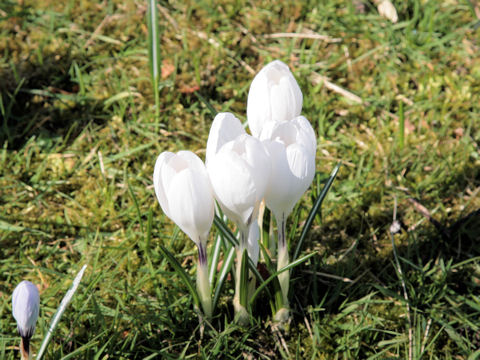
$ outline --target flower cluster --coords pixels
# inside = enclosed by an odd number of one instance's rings
[[[278,232],[277,268],[281,269],[289,264],[288,250],[285,234],[286,219],[312,181],[315,173],[316,136],[308,120],[301,115],[303,96],[293,75],[283,62],[276,60],[265,66],[255,77],[250,87],[247,106],[247,120],[252,136],[247,133],[239,120],[232,113],[219,113],[213,121],[207,143],[205,165],[193,152],[181,151],[177,153],[163,152],[156,161],[153,178],[156,195],[163,211],[171,219],[197,244],[199,255],[199,265],[197,269],[197,288],[205,316],[210,317],[212,312],[210,285],[208,281],[206,246],[209,231],[214,218],[214,204],[216,200],[224,214],[236,225],[239,235],[237,252],[236,289],[233,303],[239,321],[245,323],[248,316],[245,302],[240,298],[242,257],[245,252],[255,265],[259,257],[259,233],[258,216],[262,200],[275,216]],[[288,309],[289,272],[284,270],[279,276],[284,308]]]

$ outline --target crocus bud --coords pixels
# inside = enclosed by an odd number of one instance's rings
[[[39,305],[40,299],[38,290],[36,286],[30,282],[25,280],[18,284],[12,295],[12,313],[17,323],[18,332],[22,338],[28,341],[33,335],[38,317],[39,313]]]
[[[165,214],[173,221],[198,245],[201,243],[205,244],[214,219],[214,201],[213,194],[209,178],[204,165],[198,156],[189,151],[181,151],[176,154],[169,152],[164,152],[158,157],[155,165],[153,177],[155,192],[161,207]]]
[[[244,240],[242,245],[245,249],[249,226],[256,217],[259,205],[264,196],[270,171],[270,160],[261,141],[247,134],[242,134],[233,140],[226,143],[220,149],[208,162],[207,167],[215,196],[223,211],[229,219],[235,222],[239,228]]]
[[[209,159],[213,157],[220,149],[224,144],[235,139],[238,136],[246,133],[239,119],[238,119],[231,113],[226,112],[224,113],[218,113],[214,119],[211,126],[207,142],[206,153],[206,163],[208,164]]]
[[[291,212],[296,203],[307,189],[312,181],[315,173],[316,136],[312,127],[307,119],[303,115],[285,123],[270,122],[265,125],[260,136],[272,160],[271,172],[265,195],[265,200],[266,204],[272,211],[277,219],[283,218],[284,221]]]
[[[164,152],[158,157],[155,165],[153,178],[155,191],[161,207],[165,214],[181,228],[197,245],[199,254],[199,263],[197,269],[197,291],[206,317],[210,318],[212,314],[212,305],[210,287],[208,276],[208,262],[206,248],[208,234],[212,225],[214,216],[214,199],[210,181],[204,164],[197,155],[189,151],[181,151],[176,154],[169,152]]]
[[[290,121],[281,123],[270,122],[265,125],[260,136],[272,160],[271,172],[265,195],[265,202],[273,213],[276,219],[278,230],[277,269],[279,270],[288,265],[289,261],[288,250],[286,239],[286,220],[294,206],[312,182],[315,172],[316,137],[313,129],[305,117],[300,116]],[[277,276],[282,290],[284,308],[288,309],[289,272],[285,271]],[[282,319],[288,315],[288,311],[281,310],[284,315],[275,318]]]
[[[389,20],[393,23],[396,23],[398,20],[398,15],[395,7],[390,0],[380,0],[380,2],[377,7],[378,9],[379,14],[383,17]]]
[[[301,114],[303,99],[302,93],[293,75],[286,64],[278,60],[276,60],[266,65],[255,77],[249,89],[247,105],[247,117],[250,130],[253,136],[258,137],[265,123],[270,121],[281,122],[289,121]]]

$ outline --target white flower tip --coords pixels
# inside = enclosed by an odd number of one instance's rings
[[[17,327],[21,337],[29,339],[33,335],[38,317],[40,301],[38,289],[33,283],[25,280],[20,283],[14,290],[12,297],[12,313],[17,323]]]
[[[300,88],[294,76],[287,65],[279,60],[275,60],[264,66],[254,78],[251,84],[248,95],[247,104],[247,116],[249,127],[253,135],[257,137],[261,131],[264,124],[269,121],[283,122],[288,121],[300,115],[303,103],[303,96]]]
[[[215,156],[223,145],[228,142],[233,140],[240,135],[246,133],[239,119],[235,117],[232,113],[225,112],[223,113],[218,113],[215,117],[210,130],[207,142],[206,153],[206,164],[214,156]]]
[[[389,20],[393,23],[397,23],[398,19],[398,15],[396,9],[390,0],[382,0],[378,6],[378,11],[381,16]]]

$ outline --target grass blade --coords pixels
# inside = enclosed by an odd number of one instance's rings
[[[52,335],[56,328],[63,314],[75,293],[86,269],[87,265],[84,265],[78,273],[75,278],[72,285],[62,300],[52,320],[49,328],[46,335],[43,340],[40,349],[36,358],[37,360],[41,359],[48,345]]]
[[[160,108],[159,85],[161,70],[160,51],[158,19],[157,4],[156,0],[147,0],[148,4],[147,16],[148,38],[148,45],[149,63],[152,86],[154,92],[155,108],[156,120],[158,121],[160,112]]]
[[[217,228],[228,242],[234,247],[238,247],[238,241],[230,230],[220,217],[219,218],[216,214],[214,218],[214,223]],[[262,283],[263,279],[261,275],[258,271],[256,267],[251,260],[252,259],[249,259],[248,264],[250,269],[254,274],[259,282]]]
[[[234,245],[236,248],[239,244],[238,241],[228,227],[219,216],[215,215],[214,219],[214,223],[217,228],[227,241],[231,243],[233,247]]]
[[[401,100],[399,103],[399,146],[400,150],[403,149],[404,145],[405,127],[405,119],[403,106],[403,102]]]
[[[340,161],[333,170],[330,176],[318,197],[313,206],[308,216],[299,239],[297,246],[293,255],[292,261],[295,261],[298,257],[300,253],[303,244],[305,240],[306,236],[312,225],[316,214],[319,210],[323,201],[329,190],[338,172],[341,165]]]
[[[195,93],[195,94],[200,101],[207,107],[213,117],[215,117],[218,113],[208,100],[203,97],[197,90]]]
[[[255,292],[252,296],[250,300],[250,304],[251,306],[254,302],[256,298],[265,287],[272,281],[277,278],[278,275],[283,272],[293,268],[299,265],[307,260],[316,254],[315,252],[314,252],[292,262],[286,266],[279,270],[273,274],[259,286]]]
[[[211,308],[215,309],[224,283],[233,264],[233,263],[235,256],[235,248],[231,247],[227,256],[227,257],[224,262],[220,273],[215,291],[213,302],[213,307]]]
[[[222,245],[222,239],[220,235],[217,235],[215,243],[215,245],[210,267],[209,274],[209,281],[212,286],[213,286],[215,280],[215,276],[217,272],[218,260],[219,262],[220,253]]]
[[[242,254],[241,265],[240,280],[239,278],[240,284],[240,294],[239,298],[240,304],[246,308],[248,304],[248,254],[246,249],[245,248]]]
[[[272,278],[273,284],[273,290],[275,295],[274,299],[274,303],[275,313],[279,309],[283,307],[283,298],[281,286],[278,277]],[[265,247],[261,244],[260,248],[262,252],[265,262],[265,264],[270,274],[274,273],[277,271],[276,267],[273,263]],[[269,294],[269,298],[272,298],[271,293],[268,287],[266,289]]]
[[[193,298],[195,305],[201,310],[200,300],[199,296],[197,292],[194,284],[179,262],[176,259],[171,252],[162,245],[160,245],[160,250],[162,254],[167,260],[174,269],[177,274],[183,281],[187,287]]]

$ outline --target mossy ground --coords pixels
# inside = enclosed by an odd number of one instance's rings
[[[0,6],[0,110],[0,358],[16,359],[18,342],[9,298],[16,284],[25,278],[41,286],[41,314],[32,345],[37,350],[54,312],[77,271],[85,262],[89,266],[78,292],[57,329],[48,350],[47,359],[233,358],[408,358],[411,347],[415,358],[476,358],[480,351],[480,23],[476,1],[394,1],[400,19],[396,25],[378,16],[374,3],[362,0],[294,1],[181,1],[160,2],[162,72],[160,117],[156,119],[148,66],[146,1],[103,1],[3,0]],[[244,121],[248,88],[255,73],[273,58],[289,63],[304,94],[303,114],[310,120],[318,136],[317,177],[290,220],[304,221],[315,197],[331,170],[340,160],[344,163],[309,236],[304,252],[318,251],[318,255],[296,270],[292,287],[293,319],[287,332],[274,332],[267,307],[257,306],[255,322],[248,330],[232,325],[231,284],[227,285],[213,328],[200,329],[189,294],[158,251],[158,243],[167,246],[194,276],[196,255],[193,245],[162,213],[153,194],[152,175],[156,155],[165,150],[194,149],[202,158],[212,117],[198,93],[218,111],[231,111]],[[395,198],[402,231],[394,237],[404,276],[397,274],[390,235]],[[295,38],[271,36],[276,33],[322,34],[326,38]],[[322,78],[358,96],[360,100],[332,91]],[[155,214],[151,242],[146,239],[147,212]],[[410,309],[407,313],[400,277],[405,282]],[[292,232],[292,245],[302,228]],[[401,118],[406,126],[402,141]]]

